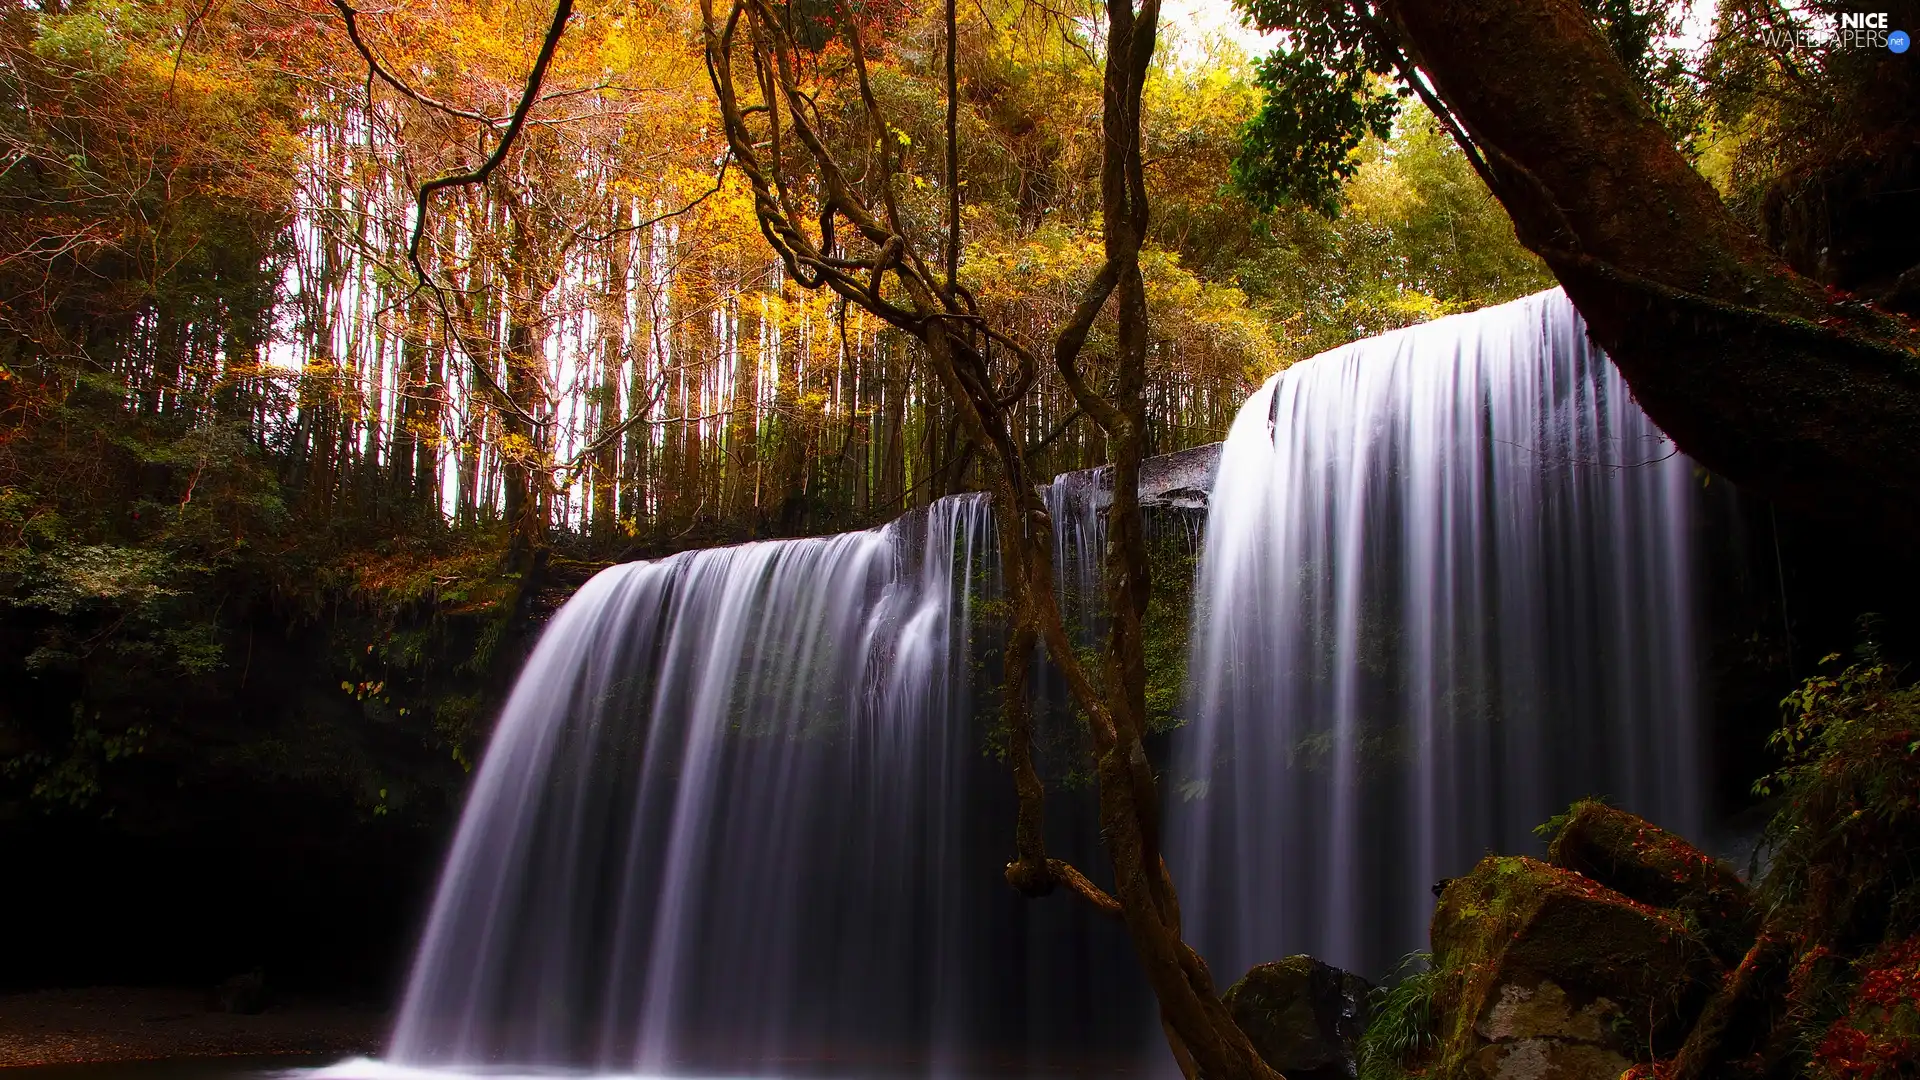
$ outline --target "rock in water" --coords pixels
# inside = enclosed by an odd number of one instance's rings
[[[1734,966],[1751,947],[1758,933],[1760,916],[1749,887],[1730,869],[1676,835],[1637,816],[1592,800],[1575,803],[1549,849],[1548,862],[1572,870],[1642,903],[1677,913],[1726,966]]]
[[[1254,967],[1224,995],[1224,1002],[1263,1060],[1291,1080],[1351,1080],[1356,1074],[1358,1040],[1365,1027],[1368,995],[1373,986],[1364,979],[1303,954]]]
[[[1435,1005],[1441,1020],[1433,1077],[1457,1080],[1615,1080],[1636,1061],[1673,1051],[1723,971],[1711,952],[1677,918],[1566,869],[1523,857],[1490,857],[1445,888],[1433,920],[1432,939],[1439,980]]]

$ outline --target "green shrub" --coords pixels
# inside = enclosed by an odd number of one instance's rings
[[[1890,979],[1908,986],[1917,976],[1910,962],[1920,951],[1910,946],[1920,934],[1920,686],[1907,684],[1870,639],[1852,664],[1834,671],[1839,655],[1823,658],[1824,673],[1808,679],[1782,702],[1786,718],[1770,741],[1782,756],[1780,768],[1754,785],[1756,793],[1781,800],[1767,833],[1773,863],[1761,889],[1771,920],[1791,929],[1801,940],[1788,988],[1786,1019],[1800,1063],[1810,1075],[1829,1078],[1903,1074],[1920,1055],[1913,1010],[1881,1008],[1877,996]]]
[[[1434,1000],[1439,981],[1429,953],[1413,953],[1403,959],[1395,983],[1373,991],[1369,1021],[1359,1045],[1358,1080],[1400,1080],[1437,1040]]]

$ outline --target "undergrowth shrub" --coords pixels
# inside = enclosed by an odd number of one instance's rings
[[[1430,953],[1414,953],[1403,959],[1393,985],[1381,987],[1373,991],[1369,1022],[1359,1044],[1358,1080],[1400,1080],[1409,1075],[1409,1070],[1434,1044],[1438,1035],[1433,1001],[1439,983]]]
[[[1856,661],[1836,670],[1838,654],[1823,658],[1824,673],[1810,678],[1784,700],[1785,720],[1770,742],[1782,755],[1781,767],[1754,785],[1757,794],[1779,797],[1780,806],[1766,833],[1773,864],[1760,890],[1771,924],[1792,928],[1801,942],[1787,991],[1787,1018],[1794,1052],[1810,1076],[1840,1080],[1920,1076],[1920,833],[1920,686],[1907,682],[1870,639],[1859,648]]]

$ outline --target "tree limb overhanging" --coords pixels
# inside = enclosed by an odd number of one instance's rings
[[[1521,242],[1546,260],[1650,417],[1698,461],[1750,490],[1826,517],[1834,514],[1911,536],[1920,526],[1920,331],[1911,322],[1834,292],[1792,271],[1742,224],[1680,153],[1578,0],[1392,0],[1381,5],[1463,138],[1483,155],[1489,186],[1511,215]]]

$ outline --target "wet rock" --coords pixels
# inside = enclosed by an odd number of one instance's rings
[[[1362,978],[1303,954],[1252,968],[1222,999],[1263,1060],[1291,1080],[1349,1080],[1356,1075],[1357,1045],[1366,1023],[1366,1007],[1371,984]]]
[[[1723,970],[1708,949],[1677,918],[1572,871],[1525,857],[1488,857],[1468,875],[1447,883],[1434,917],[1431,936],[1440,978],[1435,1005],[1441,1019],[1433,1076],[1455,1080],[1614,1080],[1634,1062],[1674,1050]]]
[[[1212,443],[1179,451],[1147,457],[1141,462],[1138,489],[1139,504],[1146,510],[1205,512],[1224,444]],[[1092,512],[1103,512],[1111,501],[1111,473],[1107,466],[1060,473],[1051,483],[1071,487]]]
[[[1142,462],[1139,488],[1143,507],[1191,510],[1205,510],[1215,475],[1218,469],[1223,443],[1213,443],[1176,452],[1149,457]]]
[[[1730,869],[1681,838],[1634,815],[1590,799],[1574,805],[1550,847],[1547,860],[1553,865],[1575,871],[1641,903],[1675,912],[1727,967],[1737,964],[1753,944],[1759,930],[1760,914],[1749,887]]]

